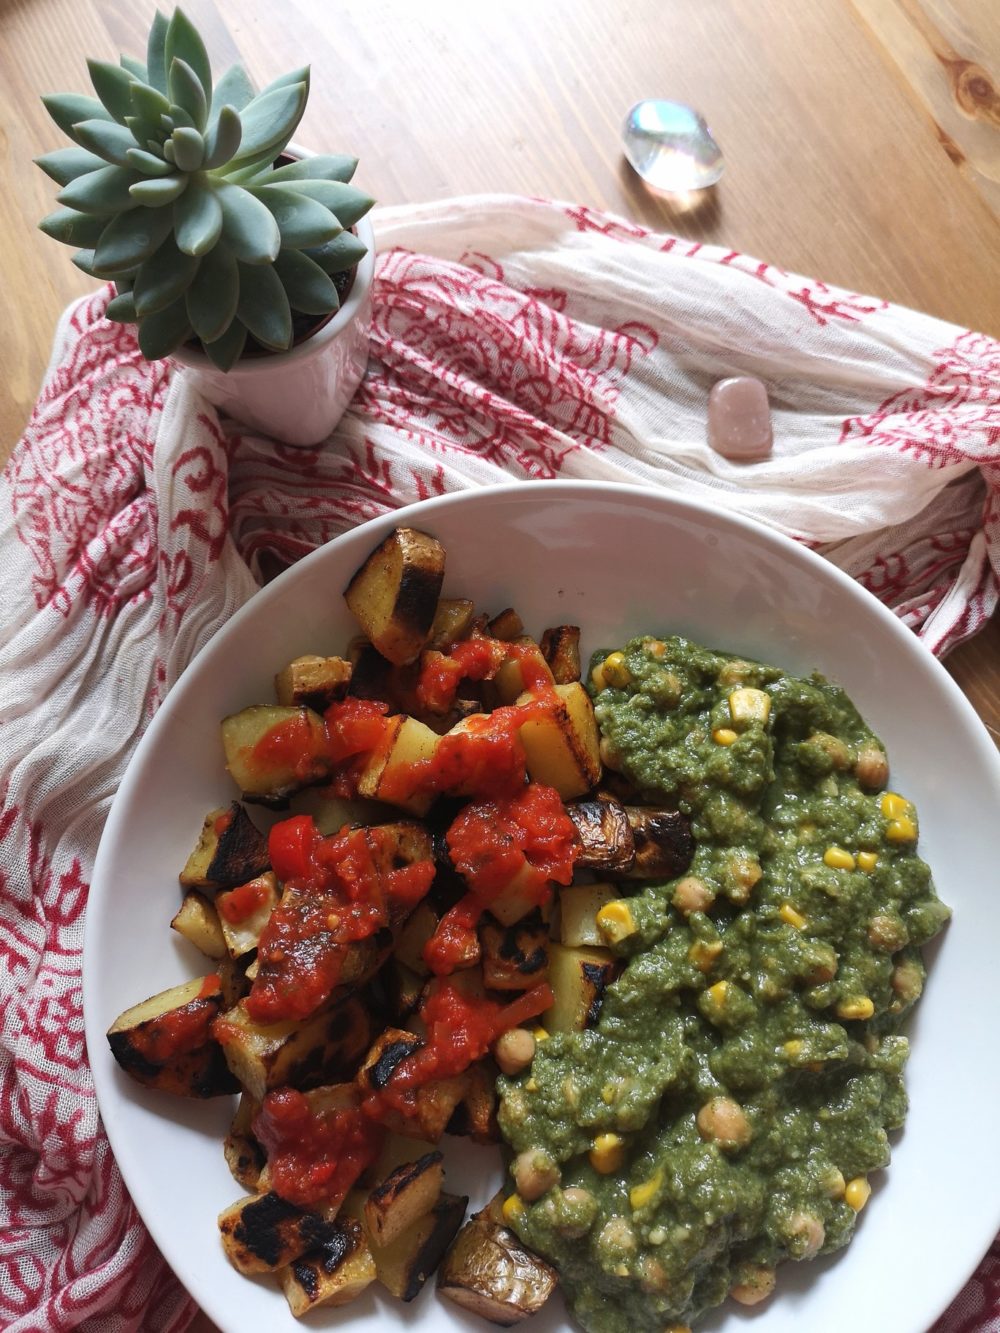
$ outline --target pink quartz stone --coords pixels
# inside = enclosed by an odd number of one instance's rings
[[[771,455],[773,440],[771,418],[766,388],[760,380],[752,377],[735,377],[718,381],[710,391],[708,409],[708,443],[718,454],[732,461],[748,462],[763,460]]]

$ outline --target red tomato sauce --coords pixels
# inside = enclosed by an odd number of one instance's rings
[[[285,891],[262,932],[258,950],[259,970],[245,1005],[252,1020],[264,1023],[308,1017],[327,999],[339,982],[347,948],[389,924],[394,906],[411,908],[428,892],[436,871],[431,859],[394,869],[388,859],[390,835],[377,828],[344,829],[337,835],[321,837],[311,816],[297,816],[273,826],[268,840],[273,869],[285,882]]]
[[[233,889],[219,893],[214,901],[220,915],[230,924],[236,926],[245,922],[255,914],[271,898],[271,884],[265,877],[261,876]]]
[[[210,974],[204,980],[196,997],[178,1010],[169,1011],[133,1032],[132,1043],[136,1052],[154,1064],[162,1064],[175,1057],[197,1049],[208,1041],[212,1034],[212,1023],[218,1012],[218,994],[221,983],[218,974]]]
[[[453,645],[447,654],[432,650],[425,651],[421,659],[421,669],[416,688],[417,703],[422,709],[443,715],[454,703],[458,688],[463,679],[478,681],[492,679],[507,658],[510,645],[488,637],[480,637],[459,642]]]
[[[353,1106],[314,1114],[306,1096],[290,1088],[283,1088],[267,1094],[253,1125],[254,1133],[267,1151],[272,1189],[283,1198],[302,1207],[325,1205],[337,1208],[363,1172],[378,1156],[384,1137],[383,1128]]]

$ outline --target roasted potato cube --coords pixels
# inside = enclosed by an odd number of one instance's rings
[[[480,922],[478,932],[482,953],[483,978],[487,989],[511,991],[528,989],[544,981],[547,975],[549,934],[548,927],[537,911],[511,925],[504,926],[490,913],[485,913]]]
[[[587,947],[572,948],[553,942],[550,947],[549,982],[554,995],[554,1005],[542,1015],[541,1023],[548,1032],[580,1031],[595,1024],[599,1017],[605,989],[615,975],[617,968],[616,960],[608,949]]]
[[[275,695],[278,703],[285,706],[303,705],[322,713],[331,703],[344,697],[351,679],[352,670],[351,663],[337,656],[329,657],[306,655],[296,659],[275,677]]]
[[[405,1302],[411,1301],[419,1294],[427,1280],[436,1270],[463,1221],[468,1198],[442,1193],[433,1208],[390,1244],[383,1247],[372,1245],[378,1280],[392,1295]]]
[[[253,705],[225,718],[221,728],[227,769],[247,800],[280,801],[299,789],[323,781],[333,769],[323,717],[308,708],[273,705]]]
[[[380,974],[380,979],[388,1007],[388,1011],[393,1023],[398,1025],[407,1019],[417,1008],[426,979],[396,958],[390,958]]]
[[[266,1162],[266,1154],[262,1146],[253,1133],[253,1121],[260,1109],[260,1102],[245,1092],[241,1096],[236,1112],[224,1142],[224,1155],[234,1179],[250,1192],[258,1192],[261,1174]]]
[[[474,1218],[463,1227],[438,1271],[437,1288],[443,1296],[473,1313],[502,1326],[511,1326],[537,1312],[549,1298],[557,1283],[557,1272],[537,1256],[525,1249],[511,1231],[485,1218]]]
[[[540,641],[540,648],[557,684],[564,684],[581,680],[580,629],[576,626],[562,625],[545,630]]]
[[[187,1097],[206,1098],[238,1091],[238,1085],[228,1069],[220,1047],[212,1036],[212,1023],[225,1006],[226,1000],[219,974],[188,981],[158,994],[127,1010],[116,1019],[107,1032],[110,1049],[121,1068],[140,1084]]]
[[[530,865],[525,865],[490,903],[490,912],[504,926],[511,926],[536,909],[538,904],[537,874]]]
[[[366,1230],[374,1245],[386,1246],[434,1207],[441,1193],[443,1182],[442,1153],[434,1151],[397,1167],[370,1193],[364,1206],[364,1218]]]
[[[432,759],[441,737],[429,727],[412,717],[399,715],[388,719],[388,730],[385,742],[373,752],[358,777],[357,790],[360,796],[384,801],[418,815],[426,814],[433,800],[432,794],[411,791],[410,773],[413,765]]]
[[[530,718],[520,728],[518,734],[526,752],[528,773],[533,780],[554,787],[564,801],[582,795],[596,783],[601,773],[598,732],[592,704],[583,686],[578,682],[554,686],[558,701],[547,716]],[[535,702],[534,696],[529,692],[518,698],[519,706]]]
[[[445,570],[445,550],[435,538],[411,528],[399,528],[376,549],[353,576],[344,594],[347,605],[372,645],[390,662],[401,666],[415,661],[426,644],[432,630]]]
[[[413,972],[422,977],[429,975],[430,970],[423,958],[423,950],[439,924],[439,915],[427,902],[422,902],[414,909],[398,937],[393,949],[393,956]]]
[[[454,599],[440,598],[438,603],[427,646],[438,651],[444,651],[467,635],[471,627],[475,613],[473,601],[466,599]]]
[[[225,1253],[234,1268],[246,1275],[276,1270],[290,1263],[305,1252],[321,1247],[335,1225],[290,1203],[272,1191],[242,1198],[218,1215],[218,1224]]]
[[[335,1307],[347,1304],[357,1298],[376,1278],[375,1261],[361,1225],[356,1219],[345,1218],[330,1224],[330,1234],[320,1247],[303,1255],[277,1273],[292,1314],[299,1317],[320,1306]]]
[[[202,889],[217,889],[244,883],[269,868],[268,840],[256,827],[240,804],[234,800],[229,806],[211,811],[205,818],[198,843],[190,855],[180,876],[181,886]]]
[[[469,1083],[467,1091],[457,1106],[447,1127],[448,1134],[471,1138],[475,1143],[494,1144],[501,1141],[497,1117],[498,1100],[496,1090],[498,1070],[491,1060],[482,1060],[471,1066],[468,1072]]]
[[[524,625],[521,618],[514,608],[507,607],[488,622],[487,631],[490,636],[501,641],[509,641],[516,640],[524,636]]]
[[[554,683],[554,678],[538,644],[528,636],[513,640],[519,651],[510,655],[497,672],[493,683],[499,703],[506,705],[512,704],[539,680]]]
[[[303,1021],[289,1020],[271,1024],[257,1024],[248,1015],[245,1004],[241,1002],[218,1019],[213,1028],[230,1070],[252,1097],[261,1100],[269,1090],[286,1085],[301,1089],[351,1078],[372,1040],[374,1021],[369,1007],[353,994]]]
[[[577,869],[595,869],[608,874],[625,873],[632,869],[635,859],[635,843],[631,824],[625,807],[616,798],[599,792],[594,799],[569,803],[566,807],[566,813],[574,823],[581,848],[576,863]]]
[[[668,880],[684,874],[690,866],[694,853],[694,843],[689,821],[682,812],[637,806],[627,806],[626,812],[633,834],[635,853],[633,865],[623,873],[629,878],[660,879]]]
[[[185,894],[181,907],[171,921],[171,927],[186,939],[205,956],[217,960],[227,956],[227,946],[217,910],[202,894],[192,890]]]
[[[406,1137],[417,1137],[435,1144],[439,1141],[457,1105],[468,1087],[468,1076],[463,1074],[453,1078],[437,1080],[419,1087],[415,1094],[415,1114],[404,1116],[390,1111],[383,1121],[389,1130]],[[396,1070],[408,1056],[413,1055],[423,1047],[424,1041],[414,1033],[389,1027],[376,1039],[357,1076],[356,1082],[361,1094],[382,1091],[390,1082]]]
[[[596,913],[609,902],[621,897],[620,891],[613,885],[606,883],[593,883],[561,889],[559,896],[560,916],[560,937],[562,944],[571,947],[588,946],[603,947],[606,941],[596,922]]]
[[[261,934],[279,898],[277,877],[271,872],[267,872],[246,883],[222,892],[217,896],[215,904],[226,949],[232,958],[237,959],[257,948]]]

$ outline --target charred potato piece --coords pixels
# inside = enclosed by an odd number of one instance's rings
[[[519,645],[519,654],[509,656],[496,673],[493,684],[499,702],[504,705],[512,704],[539,678],[548,681],[554,679],[540,648],[530,637],[524,636],[512,641]]]
[[[221,727],[227,769],[247,800],[266,803],[283,801],[298,789],[323,781],[332,771],[325,726],[321,716],[309,708],[274,705],[253,705],[225,718]]]
[[[437,1287],[440,1294],[473,1313],[501,1326],[511,1326],[537,1312],[546,1302],[557,1284],[557,1272],[537,1256],[525,1249],[511,1231],[481,1216],[472,1220],[463,1227],[438,1272]]]
[[[423,950],[439,924],[439,914],[426,902],[422,902],[414,909],[397,939],[393,949],[393,954],[396,960],[421,977],[429,975],[430,970],[423,958]]]
[[[344,594],[347,605],[371,643],[390,662],[401,666],[415,661],[426,644],[433,626],[445,570],[445,551],[439,542],[429,535],[410,528],[398,528],[376,549],[353,576]]]
[[[565,810],[576,828],[580,849],[575,865],[580,869],[593,869],[609,874],[623,874],[631,870],[635,861],[635,840],[626,808],[616,798],[600,792],[594,799],[568,803]]]
[[[680,812],[639,806],[627,806],[626,813],[634,835],[635,859],[632,867],[624,872],[628,878],[671,879],[684,874],[690,866],[694,853],[694,842],[688,818]]]
[[[432,805],[433,794],[410,791],[409,776],[413,765],[433,758],[441,737],[425,724],[410,716],[399,715],[387,719],[387,732],[385,742],[374,750],[357,779],[357,791],[360,796],[386,802],[417,815],[424,815]]]
[[[544,631],[540,643],[541,651],[552,672],[556,684],[564,684],[581,680],[580,629],[576,626],[563,625],[550,628]]]
[[[482,1060],[470,1067],[468,1089],[456,1108],[446,1129],[449,1134],[471,1138],[475,1142],[483,1144],[495,1144],[502,1141],[497,1120],[498,1099],[496,1091],[497,1069],[491,1060]]]
[[[322,713],[331,703],[344,697],[351,679],[352,670],[351,663],[337,656],[325,657],[314,655],[305,655],[294,660],[275,677],[275,693],[278,704],[287,706],[304,705]]]
[[[548,1032],[580,1031],[595,1024],[599,1017],[605,989],[616,974],[617,966],[615,959],[609,949],[586,947],[572,948],[553,942],[550,946],[549,982],[554,995],[554,1005],[542,1015],[541,1023]]]
[[[268,1091],[286,1085],[301,1089],[351,1078],[372,1040],[373,1022],[369,1007],[353,994],[303,1021],[287,1020],[272,1024],[258,1024],[250,1018],[242,1002],[215,1021],[213,1030],[222,1047],[226,1063],[249,1095],[261,1101]]]
[[[396,958],[390,958],[380,975],[389,1013],[393,1022],[398,1024],[406,1020],[417,1008],[426,979]]]
[[[218,1224],[224,1250],[229,1261],[238,1271],[246,1275],[276,1270],[290,1263],[305,1252],[321,1247],[329,1235],[333,1225],[287,1201],[270,1190],[266,1193],[252,1195],[239,1200],[219,1215]]]
[[[524,636],[524,625],[522,619],[513,607],[507,607],[488,622],[487,631],[490,636],[501,641],[510,641],[519,639]]]
[[[227,1066],[221,1049],[211,1035],[212,1022],[227,1004],[219,974],[187,981],[160,993],[127,1010],[116,1019],[107,1033],[110,1049],[119,1066],[134,1079],[145,1086],[187,1097],[206,1098],[238,1091],[238,1085]]]
[[[215,889],[233,886],[248,881],[270,867],[267,839],[256,827],[240,804],[234,800],[229,806],[211,811],[205,818],[198,842],[180,875],[180,882],[185,888]]]
[[[560,939],[562,944],[570,947],[589,946],[603,947],[607,940],[596,923],[596,913],[608,903],[621,897],[620,890],[608,883],[591,883],[562,889],[559,894],[560,916]]]
[[[383,1122],[389,1130],[405,1137],[417,1137],[435,1144],[439,1141],[455,1109],[468,1088],[468,1076],[463,1074],[456,1077],[438,1080],[421,1086],[415,1093],[415,1113],[406,1117],[394,1112],[387,1113]],[[414,1033],[389,1027],[374,1042],[356,1078],[356,1084],[361,1094],[381,1091],[388,1086],[399,1066],[411,1055],[422,1049],[424,1041]]]
[[[227,945],[217,910],[202,894],[192,890],[185,895],[181,907],[171,921],[171,927],[207,957],[217,960],[227,956]]]
[[[383,1247],[388,1245],[434,1207],[442,1191],[443,1177],[442,1153],[435,1151],[397,1167],[369,1194],[364,1206],[365,1228],[374,1245]]]
[[[591,701],[584,687],[578,681],[554,687],[558,700],[548,715],[527,720],[517,731],[527,755],[527,770],[532,780],[554,787],[564,801],[585,794],[598,781],[601,771],[598,730]],[[518,698],[518,705],[536,702],[534,696],[529,692]]]
[[[393,1295],[405,1302],[412,1301],[420,1292],[428,1279],[436,1270],[463,1221],[468,1201],[467,1197],[442,1193],[432,1209],[392,1242],[384,1247],[372,1246],[378,1281]]]
[[[438,651],[445,651],[468,634],[472,625],[475,612],[472,600],[440,598],[438,602],[427,646]]]
[[[238,959],[257,948],[261,934],[279,898],[277,877],[271,872],[267,872],[246,883],[217,895],[215,906],[225,947],[230,957]]]
[[[547,926],[537,911],[511,925],[503,925],[490,913],[485,913],[481,919],[478,932],[482,953],[483,978],[487,989],[508,991],[525,990],[544,981],[547,977],[549,933]]]
[[[329,1234],[319,1247],[299,1257],[278,1273],[279,1280],[293,1316],[299,1317],[318,1307],[335,1307],[347,1304],[356,1299],[377,1277],[375,1261],[361,1225],[355,1219],[345,1218],[329,1224]]]
[[[241,1096],[236,1112],[224,1142],[224,1153],[227,1164],[235,1180],[250,1192],[258,1192],[261,1174],[266,1162],[266,1154],[262,1146],[253,1133],[253,1121],[260,1109],[260,1102],[245,1092]]]

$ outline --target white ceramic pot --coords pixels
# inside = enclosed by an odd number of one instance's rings
[[[283,353],[245,359],[228,372],[219,371],[203,353],[184,348],[172,355],[206,398],[235,420],[289,445],[314,446],[327,438],[345,412],[365,372],[368,359],[374,265],[374,234],[368,217],[361,218],[354,229],[368,249],[358,265],[351,291],[334,318],[298,345]],[[289,150],[301,156],[307,155],[297,147]]]

